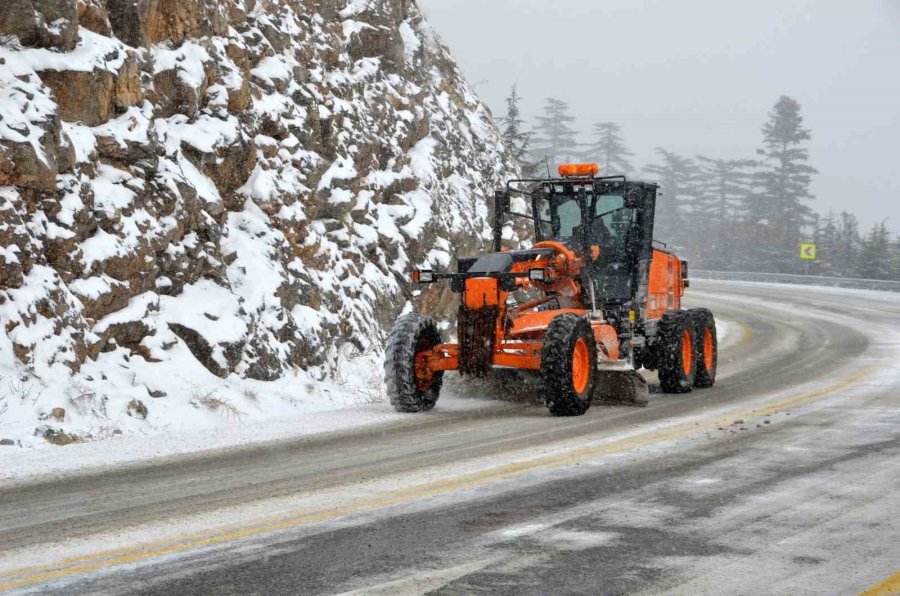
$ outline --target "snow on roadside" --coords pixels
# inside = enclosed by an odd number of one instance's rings
[[[159,463],[167,459],[276,442],[421,419],[396,412],[385,403],[365,403],[366,390],[357,385],[348,392],[346,386],[332,392],[331,398],[349,397],[355,392],[362,400],[349,407],[316,411],[323,403],[321,398],[310,399],[309,403],[288,405],[267,417],[250,420],[235,418],[192,427],[191,423],[201,418],[188,410],[184,413],[190,417],[181,424],[159,429],[157,434],[133,434],[110,437],[106,440],[73,444],[64,448],[65,458],[58,449],[0,447],[0,488],[31,481],[72,476],[155,461]],[[450,413],[509,407],[507,403],[493,400],[466,398],[444,395],[435,411],[423,416],[444,415]],[[349,364],[356,371],[364,363],[357,360]],[[327,393],[329,388],[317,384],[317,389]]]
[[[788,283],[724,280],[702,279],[692,279],[691,283],[695,285],[724,285],[731,287],[767,288],[815,293],[820,292],[835,295],[841,295],[876,298],[892,302],[900,302],[900,292],[857,288],[851,288],[821,285],[812,285]]]
[[[733,332],[735,325],[735,323],[718,318],[716,318],[716,324],[717,342],[721,345],[727,343],[729,337]]]
[[[60,459],[60,451],[34,431],[33,409],[43,403],[58,403],[65,406],[66,431],[78,433],[79,441],[63,448],[66,460],[80,449],[92,450],[87,446],[125,435],[134,435],[136,440],[151,445],[170,442],[179,432],[188,437],[199,434],[234,436],[238,445],[254,433],[262,440],[270,436],[265,429],[290,421],[285,428],[315,423],[314,417],[304,422],[313,413],[383,402],[382,364],[377,353],[358,354],[348,343],[340,350],[339,363],[333,378],[318,379],[309,372],[297,369],[274,381],[258,381],[231,374],[224,379],[214,375],[192,356],[185,343],[180,340],[164,352],[167,362],[164,375],[160,375],[157,363],[125,355],[120,351],[101,354],[96,361],[87,361],[81,378],[41,378],[8,376],[0,379],[0,410],[4,410],[3,434],[7,437],[20,437],[13,446],[0,445],[0,478],[5,478],[27,452],[47,451],[52,459]],[[178,452],[196,451],[205,447],[206,440],[196,442],[175,440],[173,445],[180,445]],[[53,407],[41,408],[39,418],[52,427],[56,422]],[[106,405],[123,401],[128,402],[128,408],[119,410]],[[222,447],[233,440],[225,438],[217,443]],[[212,358],[221,358],[221,354],[213,353]],[[209,304],[206,298],[197,305]],[[149,447],[149,456],[157,452]]]

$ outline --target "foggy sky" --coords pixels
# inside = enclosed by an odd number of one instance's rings
[[[807,127],[812,129],[809,164],[820,170],[811,188],[817,199],[809,203],[816,212],[850,210],[861,219],[863,230],[884,217],[893,233],[900,235],[900,0],[755,0],[751,2],[700,0],[418,0],[430,22],[452,50],[466,76],[497,117],[505,113],[504,99],[513,83],[518,82],[524,116],[530,126],[545,97],[554,96],[569,102],[580,130],[587,132],[595,121],[619,122],[638,168],[652,161],[655,145],[693,157],[697,153],[719,158],[753,157],[761,142],[760,128],[781,93],[799,100]]]

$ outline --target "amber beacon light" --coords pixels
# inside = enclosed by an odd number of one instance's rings
[[[585,163],[583,164],[562,164],[558,166],[558,171],[559,175],[564,177],[571,176],[593,176],[599,174],[599,164],[595,163]]]

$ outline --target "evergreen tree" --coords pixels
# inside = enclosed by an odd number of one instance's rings
[[[589,162],[599,162],[602,175],[612,175],[627,174],[633,169],[628,158],[633,155],[626,147],[621,136],[621,128],[618,124],[611,122],[594,123],[592,134],[595,141],[585,149],[584,159]]]
[[[890,279],[896,281],[900,281],[900,236],[896,236],[892,246],[892,262],[891,275]]]
[[[533,156],[540,165],[544,163],[545,158],[549,160],[552,169],[556,165],[570,161],[577,151],[575,138],[576,132],[570,125],[575,119],[571,114],[568,106],[564,101],[553,98],[545,99],[544,114],[537,117],[536,136],[534,143]]]
[[[892,271],[890,234],[884,221],[874,225],[862,243],[862,248],[859,255],[859,263],[857,271],[857,275],[864,278],[884,280],[890,279]]]
[[[753,168],[758,164],[754,160],[746,159],[731,160],[710,158],[703,156],[697,156],[700,181],[699,187],[700,195],[696,202],[697,208],[701,208],[709,218],[716,222],[722,222],[742,218],[752,191],[754,175]]]
[[[661,186],[657,206],[656,220],[658,236],[663,241],[681,246],[700,247],[693,233],[696,229],[692,224],[692,208],[697,197],[698,167],[692,159],[656,147],[656,152],[660,158],[659,163],[646,166],[645,171],[656,179]],[[703,254],[695,254],[692,258],[703,258]]]
[[[839,267],[840,256],[839,251],[840,236],[836,218],[833,211],[829,211],[828,215],[821,220],[821,224],[816,228],[815,241],[817,245],[817,256],[816,267],[818,272],[823,275],[836,275],[836,267]]]
[[[537,164],[529,160],[530,145],[532,133],[524,129],[525,123],[521,116],[519,105],[521,98],[518,94],[516,85],[514,84],[509,95],[506,99],[507,107],[507,114],[500,119],[502,137],[505,146],[522,171],[523,176],[529,177],[536,176]]]
[[[802,145],[810,139],[810,131],[803,126],[799,103],[790,97],[782,96],[775,105],[762,129],[763,135],[763,147],[756,152],[763,157],[762,169],[758,174],[759,194],[755,198],[749,214],[751,221],[767,224],[771,234],[769,239],[780,252],[772,255],[775,261],[770,265],[780,271],[795,269],[799,266],[796,254],[797,244],[802,238],[803,231],[811,222],[812,211],[804,202],[813,198],[809,191],[812,174],[816,173],[815,169],[808,165],[808,150]]]
[[[847,212],[841,212],[838,224],[837,246],[833,260],[834,274],[839,277],[852,277],[856,275],[856,270],[861,241],[857,217]]]
[[[692,214],[693,232],[703,246],[705,255],[702,266],[714,269],[731,269],[741,260],[743,249],[742,222],[747,201],[752,192],[753,169],[757,162],[749,159],[728,160],[697,156],[698,170],[697,195],[692,204]]]

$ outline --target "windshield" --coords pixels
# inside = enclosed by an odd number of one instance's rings
[[[573,238],[582,224],[581,207],[576,197],[556,196],[556,209],[551,209],[550,199],[544,198],[540,199],[539,212],[541,234],[543,238],[566,239]]]
[[[594,207],[590,225],[590,231],[594,241],[602,245],[609,245],[612,250],[624,249],[626,235],[634,220],[634,209],[624,208],[624,198],[620,195],[598,195],[593,200]],[[555,239],[566,240],[580,236],[582,221],[582,211],[578,200],[575,196],[555,195],[555,209],[552,205],[550,198],[544,197],[539,199],[538,208],[539,228],[543,239]]]

